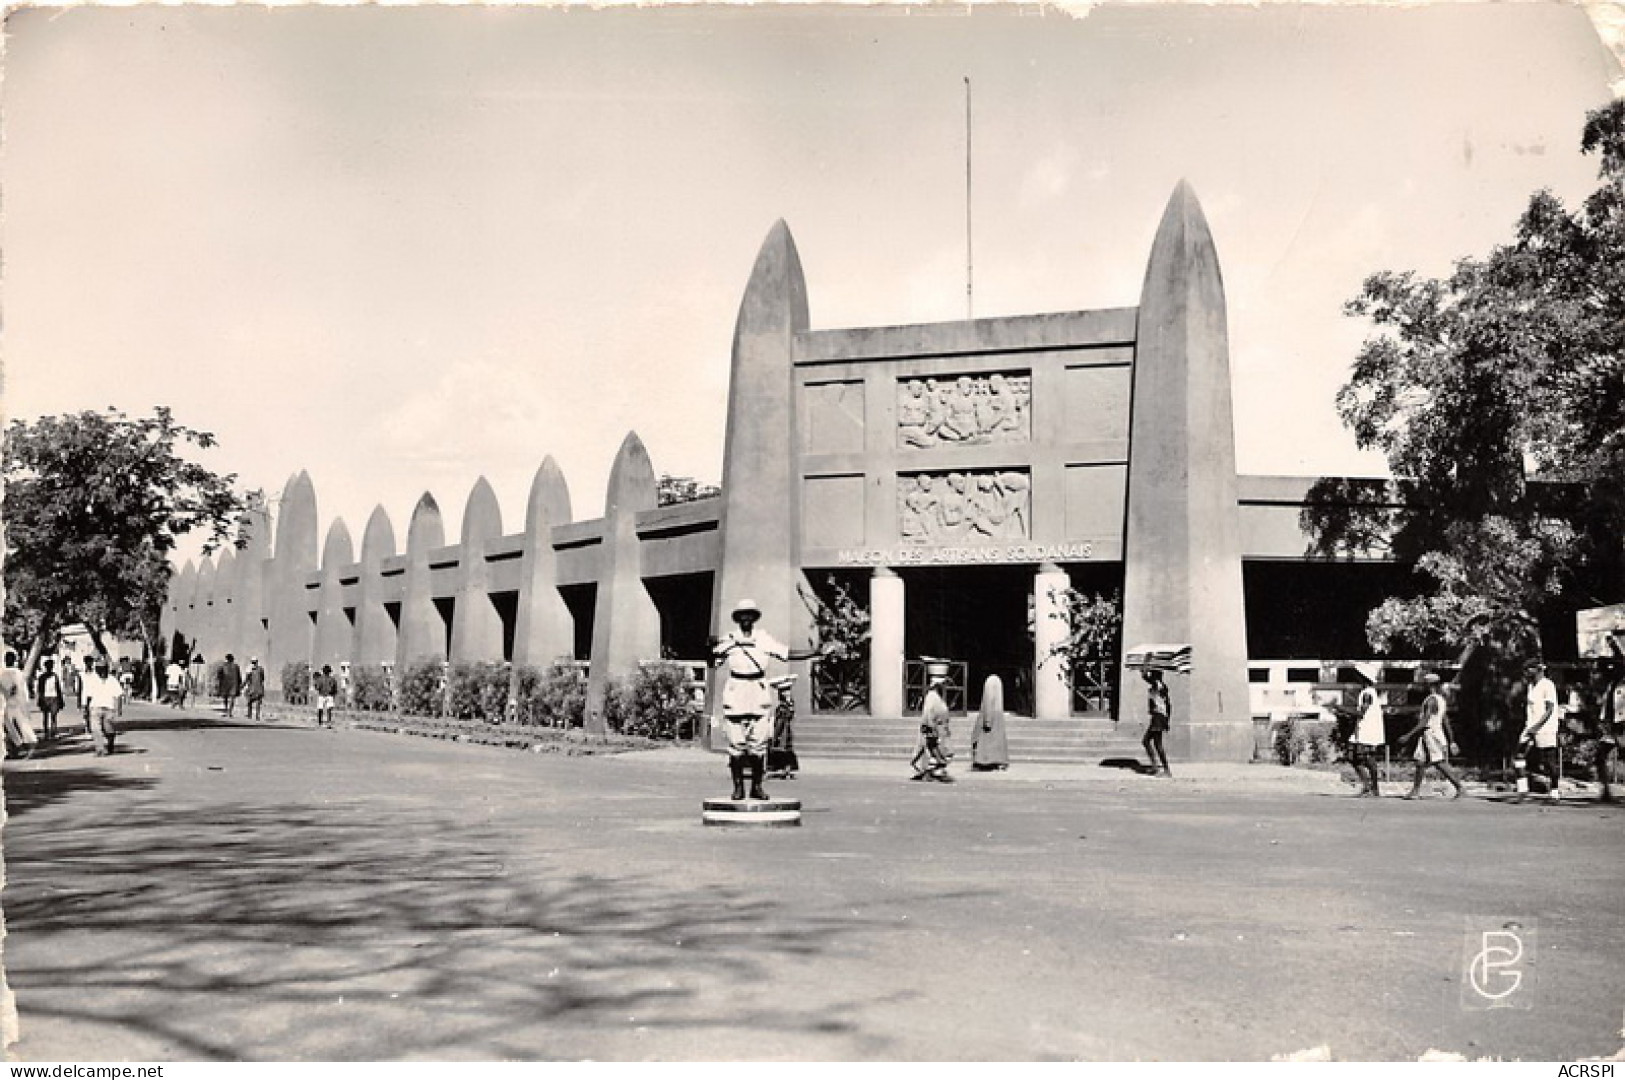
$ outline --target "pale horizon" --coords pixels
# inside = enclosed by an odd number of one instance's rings
[[[1181,177],[1192,182],[1214,234],[1228,295],[1238,472],[1251,475],[1381,475],[1382,459],[1356,450],[1331,403],[1368,328],[1339,310],[1378,269],[1436,275],[1508,238],[1529,195],[1545,186],[1572,206],[1596,185],[1596,163],[1578,152],[1585,112],[1606,102],[1621,71],[1578,6],[1536,3],[1392,8],[1103,6],[1084,19],[1030,9],[959,9],[91,8],[14,10],[8,19],[2,155],[6,406],[9,418],[115,406],[138,415],[161,403],[222,442],[202,460],[273,497],[292,474],[311,473],[322,534],[341,516],[354,536],[381,504],[401,537],[419,495],[432,492],[454,538],[469,491],[483,474],[497,492],[507,533],[520,531],[531,477],[548,454],[563,468],[577,520],[599,517],[615,448],[636,429],[659,471],[718,482],[733,319],[759,245],[777,219],[787,221],[804,262],[814,328],[960,320],[965,314],[964,77],[973,81],[975,316],[1134,306],[1160,212]]]

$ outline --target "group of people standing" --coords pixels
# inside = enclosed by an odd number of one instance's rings
[[[1435,769],[1450,782],[1454,790],[1453,798],[1461,798],[1465,792],[1460,778],[1448,763],[1455,748],[1442,676],[1429,672],[1421,678],[1427,692],[1415,725],[1399,740],[1404,744],[1415,738],[1413,786],[1404,798],[1413,800],[1421,798],[1421,789],[1429,769]],[[1357,797],[1380,797],[1378,762],[1387,743],[1384,703],[1376,685],[1380,670],[1376,663],[1355,665],[1363,684],[1358,694],[1355,729],[1350,744],[1352,761],[1361,787]]]
[[[257,657],[251,657],[246,673],[240,666],[232,653],[227,653],[215,676],[214,694],[221,699],[223,716],[234,717],[237,702],[240,698],[245,702],[248,719],[261,718],[265,693],[265,673]],[[178,658],[172,658],[165,672],[165,698],[173,708],[184,708],[189,697],[197,695],[202,676],[191,674]],[[204,666],[202,656],[193,656],[191,667],[200,673]]]
[[[129,692],[128,673],[115,673],[106,655],[98,655],[87,663],[87,670],[82,675],[67,660],[59,673],[54,658],[45,658],[32,680],[18,666],[17,653],[7,650],[0,673],[0,705],[4,711],[5,736],[8,752],[32,752],[42,738],[49,743],[63,736],[59,719],[71,694],[79,702],[84,720],[84,734],[91,739],[97,757],[113,753],[124,701]],[[37,708],[41,725],[37,734],[27,718]]]
[[[954,782],[948,770],[955,755],[951,746],[951,713],[946,697],[948,677],[945,671],[928,669],[928,684],[923,702],[919,736],[910,765],[913,770],[910,780],[946,783]],[[1004,771],[1010,766],[1004,711],[1002,679],[991,674],[984,682],[980,708],[971,726],[972,769],[978,771]]]
[[[1544,778],[1548,801],[1561,802],[1561,765],[1559,738],[1565,717],[1586,712],[1577,686],[1571,693],[1571,702],[1565,707],[1543,661],[1531,658],[1524,667],[1524,720],[1517,739],[1514,757],[1520,798],[1527,790],[1529,774]],[[1403,746],[1415,739],[1413,783],[1405,799],[1419,799],[1428,770],[1435,770],[1454,788],[1452,798],[1461,798],[1465,792],[1461,778],[1450,764],[1450,757],[1458,752],[1450,722],[1449,685],[1435,672],[1421,677],[1425,693],[1415,724],[1397,740]],[[1361,786],[1360,797],[1379,796],[1377,764],[1388,744],[1384,703],[1376,685],[1380,667],[1374,664],[1355,665],[1363,683],[1355,712],[1355,728],[1350,743],[1351,755]],[[1597,750],[1594,766],[1603,801],[1614,802],[1611,781],[1612,764],[1625,737],[1625,654],[1615,642],[1614,655],[1603,668],[1603,686],[1597,714]]]

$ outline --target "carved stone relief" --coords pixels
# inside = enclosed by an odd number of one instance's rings
[[[1030,539],[1030,481],[1026,472],[1013,470],[906,474],[898,476],[899,536],[903,543],[929,544]]]
[[[971,445],[993,443],[1024,442],[1030,440],[1030,373],[998,373],[986,376],[960,376],[953,380],[919,379],[900,380],[897,385],[898,445],[903,448],[925,448],[944,445]]]

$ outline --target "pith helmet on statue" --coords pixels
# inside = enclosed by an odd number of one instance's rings
[[[742,616],[748,615],[759,620],[762,613],[760,608],[753,599],[744,598],[739,600],[734,606],[731,616],[734,621],[738,622]]]

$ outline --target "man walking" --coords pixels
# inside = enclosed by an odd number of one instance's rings
[[[1560,800],[1559,786],[1560,778],[1557,757],[1559,718],[1558,696],[1554,683],[1547,677],[1544,663],[1537,658],[1526,664],[1526,723],[1520,738],[1520,752],[1532,750],[1529,756],[1531,767],[1545,773],[1549,782],[1548,799],[1555,802]]]
[[[3,706],[8,743],[13,745],[17,750],[31,752],[37,742],[37,737],[27,721],[30,700],[26,676],[17,666],[17,654],[13,651],[6,651],[4,655],[4,667],[0,669],[0,702]]]
[[[105,656],[97,656],[93,673],[85,678],[86,699],[91,710],[90,733],[97,757],[114,753],[114,743],[118,731],[116,722],[123,695],[123,688],[118,678],[110,674],[109,662]]]
[[[1604,666],[1605,681],[1600,712],[1600,726],[1595,771],[1601,786],[1601,801],[1610,803],[1614,801],[1611,785],[1613,766],[1625,737],[1625,651],[1621,647],[1617,638],[1610,637],[1611,656]]]
[[[316,695],[316,718],[318,727],[324,726],[331,726],[333,722],[333,714],[339,689],[337,681],[333,675],[330,665],[324,665],[320,672],[313,678],[313,689]]]
[[[235,702],[241,692],[243,679],[241,670],[234,658],[234,654],[226,653],[219,675],[220,692],[223,699],[224,716],[231,718],[234,714]]]
[[[1460,799],[1464,793],[1463,785],[1449,765],[1448,760],[1453,737],[1447,716],[1447,703],[1442,691],[1442,679],[1438,674],[1430,673],[1422,678],[1428,693],[1422,705],[1417,724],[1401,740],[1402,745],[1414,736],[1419,736],[1414,754],[1415,770],[1412,790],[1403,797],[1409,800],[1419,799],[1426,771],[1430,767],[1436,768],[1454,787],[1453,798]]]
[[[180,708],[184,700],[184,687],[186,676],[185,668],[179,663],[178,659],[172,658],[165,671],[166,683],[166,691],[170,704],[175,708]]]
[[[1163,745],[1164,736],[1170,728],[1171,716],[1170,694],[1161,671],[1152,667],[1146,667],[1141,673],[1147,685],[1149,722],[1142,740],[1153,774],[1171,778],[1171,772]]]
[[[64,655],[62,659],[59,670],[64,694],[64,710],[67,702],[71,701],[83,709],[82,681],[80,673],[76,667],[72,657]]]
[[[951,784],[954,780],[948,774],[948,767],[952,754],[949,747],[951,714],[943,692],[947,684],[947,674],[934,672],[929,678],[928,688],[922,703],[920,735],[911,764],[915,771],[910,779],[916,781],[928,780]]]
[[[249,669],[245,676],[243,689],[246,705],[246,718],[263,720],[263,702],[265,695],[265,670],[261,668],[257,657],[251,657]]]
[[[61,678],[54,670],[54,658],[47,657],[42,662],[42,668],[35,681],[35,697],[41,717],[43,737],[47,740],[55,739],[58,734],[57,718],[64,705],[64,695]]]
[[[1375,682],[1380,674],[1380,666],[1373,663],[1355,664],[1355,669],[1365,684],[1359,694],[1357,706],[1358,719],[1352,743],[1355,770],[1362,785],[1357,797],[1381,797],[1376,758],[1386,744],[1385,714],[1381,697]]]

